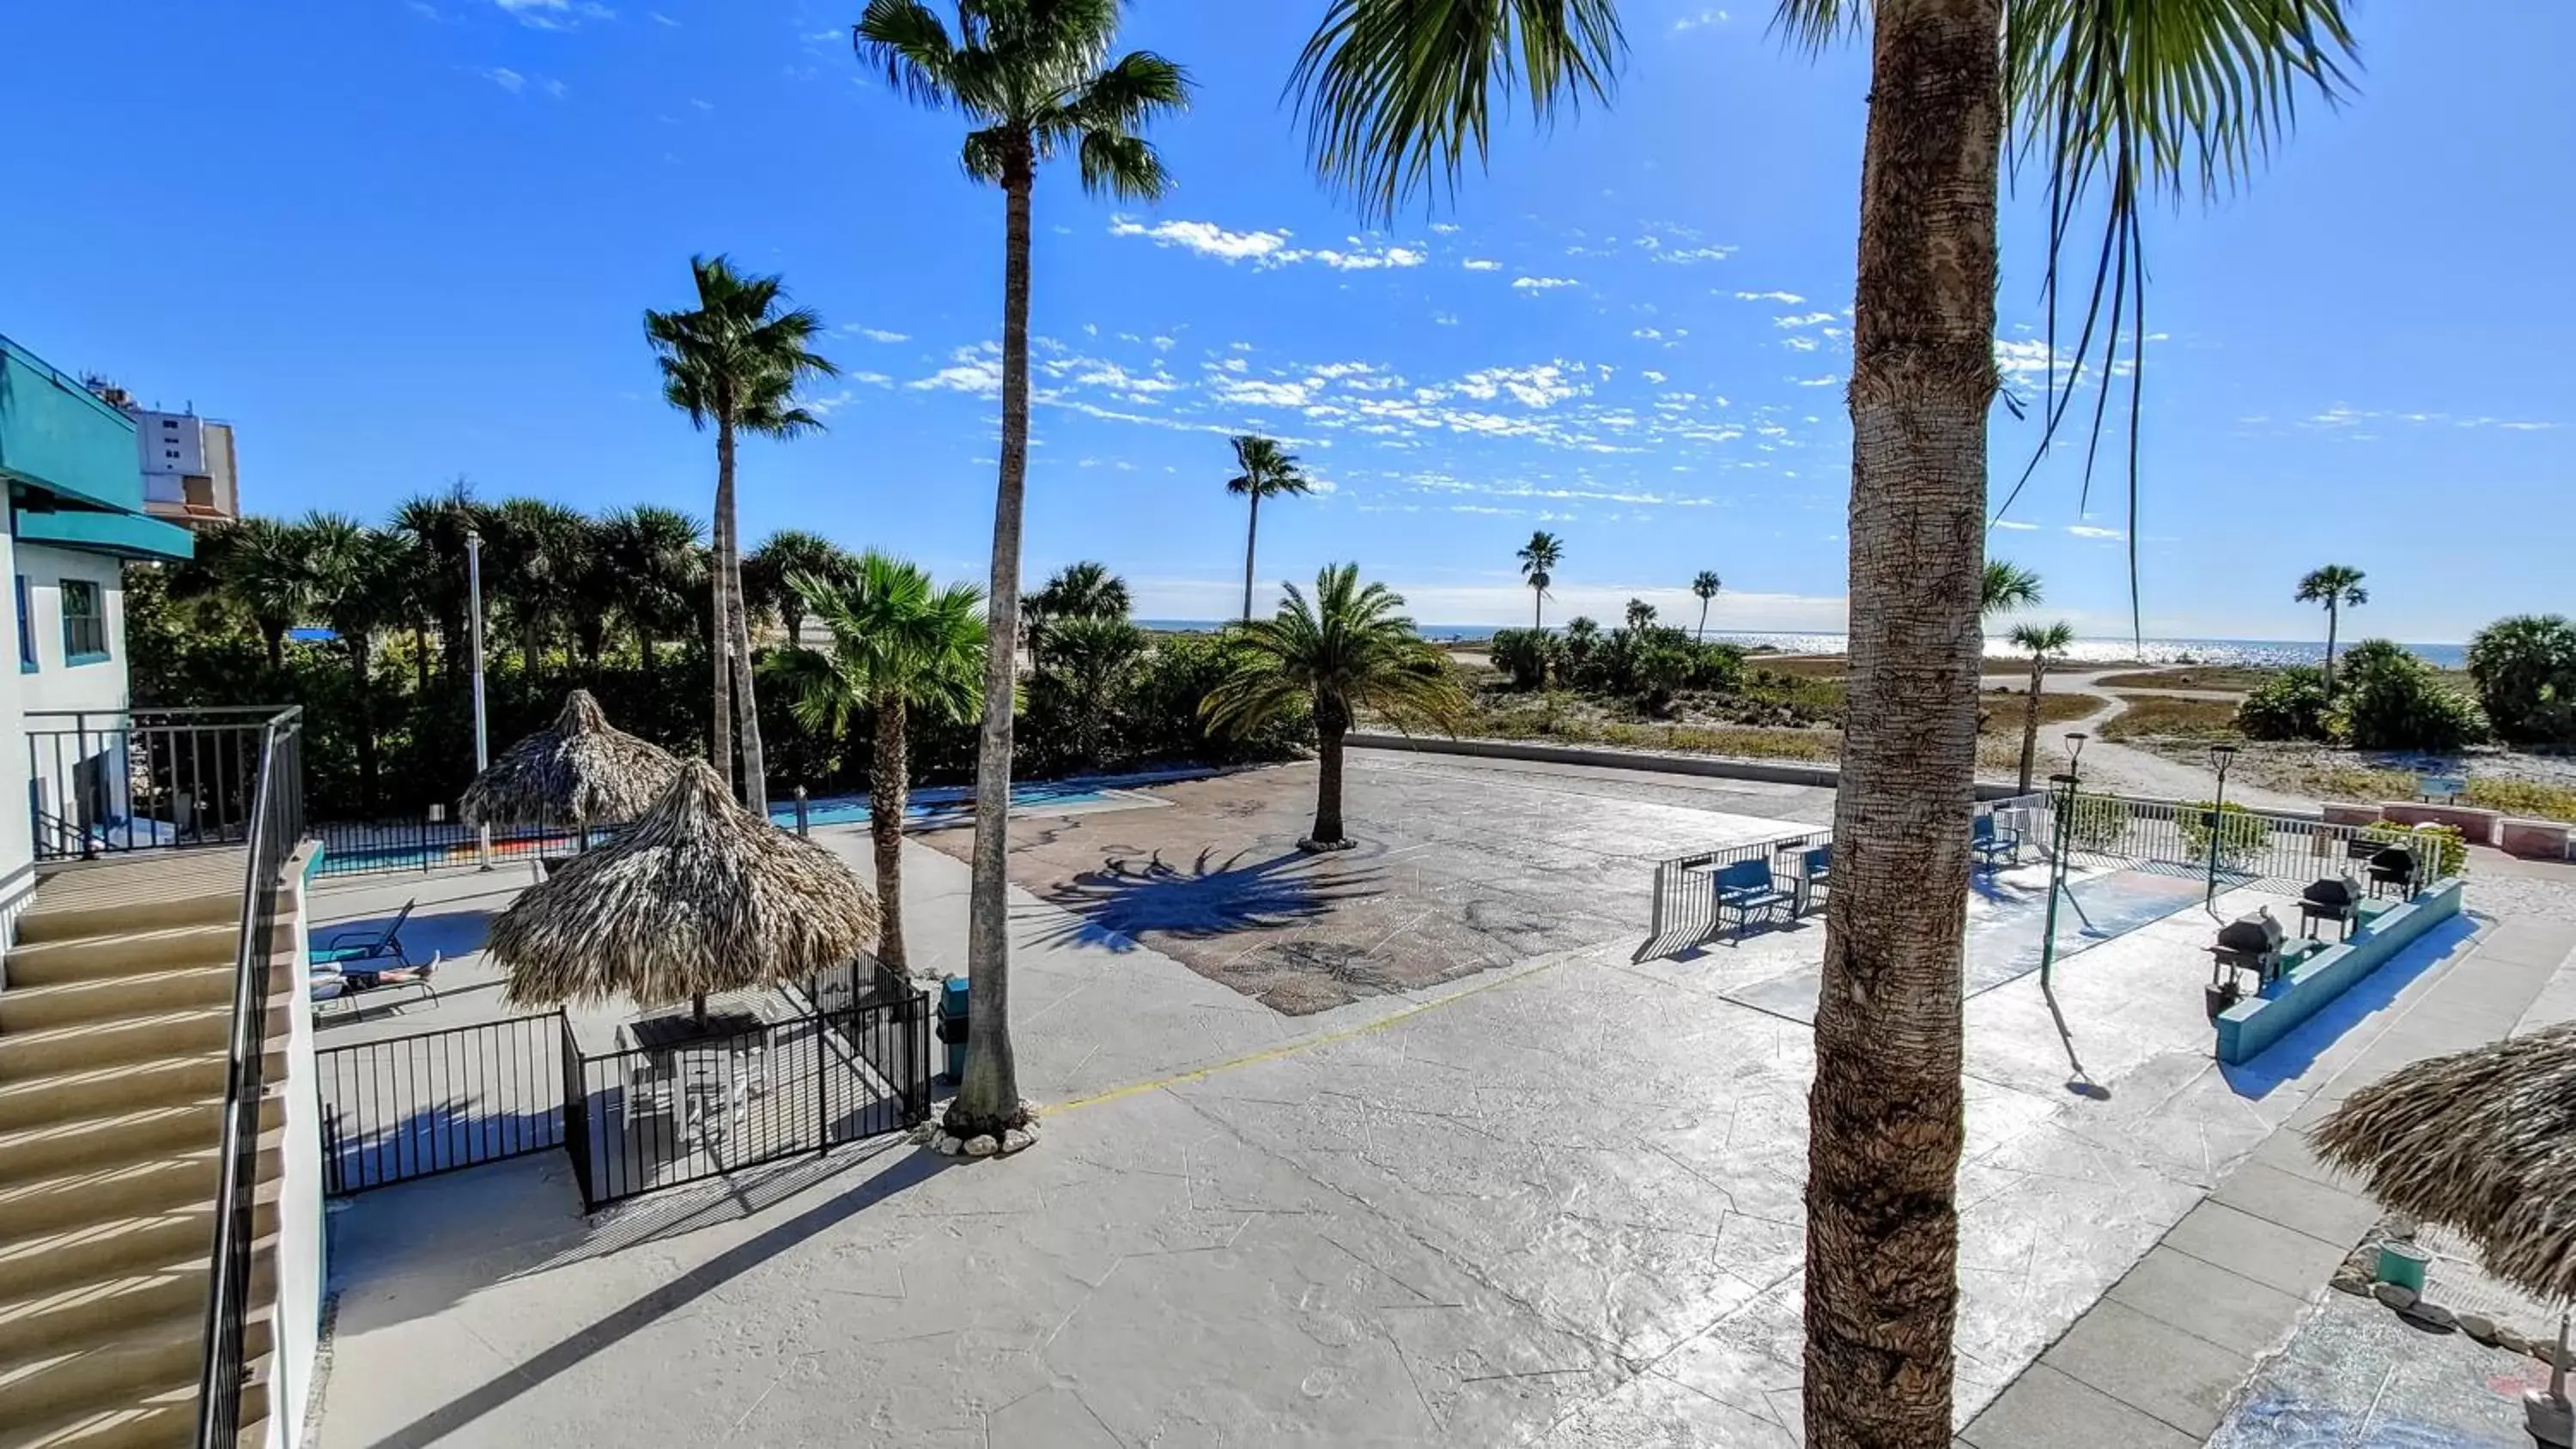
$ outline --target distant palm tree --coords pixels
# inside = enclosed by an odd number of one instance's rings
[[[1979,619],[2038,605],[2044,601],[2040,575],[2005,561],[1989,559],[1982,568]]]
[[[698,305],[693,311],[645,312],[645,330],[665,380],[665,398],[700,428],[715,423],[718,467],[713,526],[711,653],[714,676],[712,760],[729,780],[735,765],[730,719],[738,717],[741,735],[741,800],[757,814],[767,814],[765,765],[758,727],[736,515],[736,441],[741,432],[783,438],[822,428],[820,420],[792,400],[808,377],[834,375],[838,369],[809,345],[824,331],[820,317],[809,309],[780,309],[785,296],[779,277],[744,276],[721,256],[691,258]]]
[[[976,998],[966,1075],[944,1118],[950,1132],[967,1137],[997,1133],[1024,1120],[1008,1028],[1008,842],[1013,698],[1017,680],[1021,529],[1028,446],[1028,331],[1033,187],[1039,164],[1071,151],[1085,192],[1145,203],[1161,199],[1170,186],[1159,156],[1140,133],[1151,120],[1184,106],[1189,82],[1180,67],[1148,51],[1109,61],[1121,8],[1115,0],[958,0],[955,37],[922,0],[870,0],[853,32],[856,51],[907,97],[928,107],[959,109],[970,124],[960,157],[968,177],[1001,187],[1005,200],[1000,442],[982,723],[978,746],[968,960]]]
[[[1311,481],[1301,472],[1299,458],[1285,452],[1274,439],[1243,434],[1230,439],[1240,473],[1225,484],[1229,493],[1249,498],[1244,594],[1241,619],[1251,620],[1259,505],[1264,497],[1307,494]]]
[[[350,666],[350,707],[355,719],[355,747],[362,810],[372,811],[378,800],[380,757],[372,673],[375,632],[401,623],[406,612],[401,580],[407,565],[403,544],[395,535],[368,527],[344,515],[319,510],[306,514],[291,530],[306,570],[311,612],[329,625]]]
[[[977,701],[986,631],[980,590],[963,583],[935,589],[925,571],[872,550],[854,561],[843,578],[797,573],[788,581],[830,635],[830,654],[794,647],[772,657],[767,670],[785,687],[800,724],[838,735],[864,710],[873,715],[874,737],[870,763],[870,828],[882,924],[877,957],[895,974],[909,973],[901,906],[901,837],[908,797],[907,717],[916,711],[950,722],[971,719]]]
[[[1292,583],[1274,618],[1238,625],[1231,639],[1238,663],[1202,703],[1201,714],[1212,729],[1240,736],[1309,709],[1317,732],[1320,760],[1316,814],[1301,849],[1320,851],[1348,848],[1343,819],[1344,737],[1364,710],[1403,726],[1452,727],[1466,698],[1442,652],[1419,637],[1412,620],[1400,614],[1404,599],[1381,584],[1359,585],[1357,565],[1326,565],[1317,577],[1313,603]]]
[[[634,637],[640,661],[649,668],[656,662],[656,645],[662,640],[681,636],[694,616],[694,600],[707,586],[708,563],[704,528],[695,518],[674,509],[647,505],[618,510],[603,521],[601,545],[605,562],[617,584],[610,597]]]
[[[1633,634],[1641,631],[1654,624],[1658,612],[1655,606],[1640,598],[1631,597],[1624,607],[1624,620],[1627,630]]]
[[[1102,761],[1110,755],[1112,713],[1122,685],[1148,650],[1148,636],[1121,614],[1101,613],[1052,618],[1032,646],[1039,673],[1031,688],[1052,690],[1064,713],[1066,742],[1074,759]]]
[[[1543,602],[1553,581],[1553,572],[1561,560],[1562,542],[1555,534],[1538,530],[1516,553],[1522,575],[1534,594],[1534,628],[1543,628]]]
[[[2036,756],[2036,743],[2040,720],[2040,701],[2046,670],[2051,657],[2063,654],[2074,640],[2072,624],[2062,621],[2044,626],[2028,623],[2016,626],[2008,637],[2014,647],[2030,651],[2032,658],[2019,770],[2019,794],[2029,794],[2032,788]]]
[[[293,527],[268,518],[249,515],[217,527],[200,540],[199,553],[205,567],[194,573],[222,600],[250,619],[260,634],[271,671],[283,670],[285,636],[314,608],[313,575],[305,556],[305,544]]]
[[[775,613],[791,647],[801,645],[801,629],[810,604],[794,582],[800,574],[827,583],[843,583],[853,576],[857,560],[839,545],[815,533],[792,528],[773,531],[742,563],[747,605],[754,613]]]
[[[519,633],[523,674],[534,683],[547,637],[570,625],[575,615],[586,611],[585,590],[598,543],[592,522],[580,512],[552,501],[514,497],[489,510],[485,565],[486,592],[506,607]]]
[[[1022,615],[1033,652],[1038,646],[1038,636],[1050,620],[1081,618],[1126,618],[1132,610],[1132,594],[1126,582],[1103,563],[1084,559],[1062,568],[1023,600]]]
[[[2345,565],[2329,564],[2315,569],[2303,577],[2294,596],[2297,602],[2322,603],[2329,617],[2323,675],[2324,692],[2330,701],[2335,693],[2335,653],[2340,608],[2350,606],[2356,607],[2368,603],[2369,594],[2362,584],[2366,576],[2362,570]]]
[[[489,523],[489,508],[477,500],[470,484],[460,476],[441,492],[415,495],[397,506],[391,526],[404,545],[410,561],[405,574],[413,603],[415,632],[424,621],[438,633],[441,672],[452,687],[462,681],[467,664],[468,536]],[[428,653],[424,640],[416,655],[416,683],[426,694]]]
[[[1696,641],[1704,641],[1707,614],[1710,603],[1722,588],[1722,582],[1714,571],[1703,570],[1696,575],[1691,586],[1691,591],[1701,602],[1700,620],[1695,637]]]

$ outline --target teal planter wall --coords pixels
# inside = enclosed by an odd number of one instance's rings
[[[2295,966],[2262,996],[2249,998],[2227,1009],[2217,1020],[2217,1059],[2225,1065],[2243,1065],[2302,1024],[2441,922],[2459,915],[2462,902],[2462,881],[2449,877],[2409,901],[2390,907],[2356,930],[2349,941],[2335,944]],[[2331,934],[2333,925],[2320,927]]]
[[[0,336],[0,477],[55,494],[67,501],[141,515],[144,510],[142,477],[133,421],[64,374]]]

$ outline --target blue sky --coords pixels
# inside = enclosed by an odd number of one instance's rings
[[[713,448],[659,401],[639,313],[683,301],[692,251],[727,251],[825,314],[845,376],[816,394],[828,435],[745,450],[745,532],[794,524],[981,580],[991,524],[1001,201],[956,170],[957,120],[909,107],[849,55],[856,0],[287,0],[247,7],[157,3],[14,6],[0,24],[0,84],[20,122],[0,194],[0,329],[53,361],[237,423],[248,507],[382,515],[397,499],[463,474],[489,497],[530,492],[595,510],[645,500],[706,512]],[[1537,526],[1567,541],[1552,620],[1642,593],[1690,614],[1684,583],[1702,567],[1726,579],[1713,628],[1840,627],[1849,441],[1843,403],[1865,57],[1784,53],[1759,1],[1626,0],[1633,54],[1616,102],[1542,136],[1515,124],[1457,202],[1373,231],[1313,182],[1279,92],[1320,1],[1255,5],[1139,0],[1126,39],[1185,63],[1198,83],[1194,108],[1156,134],[1179,188],[1157,209],[1091,201],[1060,166],[1037,195],[1035,418],[1025,572],[1096,556],[1132,578],[1147,616],[1221,616],[1240,588],[1243,510],[1221,491],[1234,430],[1288,437],[1330,492],[1264,510],[1264,580],[1351,558],[1404,590],[1426,622],[1517,622],[1529,612],[1510,554]],[[2148,632],[2305,638],[2318,623],[2287,595],[2303,568],[2332,558],[2366,568],[2375,595],[2356,627],[2415,640],[2456,640],[2498,612],[2567,608],[2576,430],[2576,291],[2565,271],[2576,119],[2557,58],[2576,46],[2576,9],[2556,0],[2487,0],[2474,27],[2421,3],[2361,5],[2362,95],[2339,113],[2318,106],[2247,195],[2153,218],[2142,549]],[[2126,632],[2127,580],[2117,485],[2081,513],[2072,455],[2050,462],[1992,548],[2045,574],[2053,608],[2088,632]],[[2028,196],[2007,206],[2001,329],[2011,376],[2036,390],[2039,223]],[[1998,484],[2018,473],[2036,430],[1996,413]]]

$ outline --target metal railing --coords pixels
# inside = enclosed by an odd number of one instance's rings
[[[564,1143],[562,1050],[566,1041],[559,1011],[322,1049],[316,1053],[318,1099],[322,1105],[324,1192],[335,1196],[559,1147]]]
[[[236,845],[252,838],[269,729],[275,721],[300,719],[300,707],[225,707],[83,711],[30,711],[25,715],[35,858],[40,861],[81,858],[159,848]],[[300,754],[291,777],[279,786],[302,793]]]
[[[2188,802],[2078,793],[2071,808],[2048,796],[2031,805],[2027,842],[2042,843],[2056,838],[2056,812],[2068,809],[2067,850],[2069,857],[2179,874],[2210,875],[2221,888],[2248,887],[2294,893],[2320,878],[2365,871],[2368,857],[2391,844],[2408,846],[2424,865],[2426,880],[2443,859],[2439,839],[2430,832],[2393,824],[2343,825],[2306,817],[2231,808],[2214,812],[2206,802]],[[2465,873],[2463,860],[2452,873]]]
[[[325,845],[317,874],[325,876],[421,872],[480,864],[485,860],[479,827],[458,822],[415,819],[360,822],[327,822],[315,826],[315,834]],[[580,841],[570,827],[494,827],[490,842],[488,861],[499,864],[543,858],[568,858],[579,852]],[[621,826],[593,826],[590,835],[593,848],[614,838]]]
[[[1655,868],[1650,940],[1641,949],[1640,959],[1702,939],[1717,927],[1711,875],[1743,860],[1761,860],[1773,864],[1775,877],[1780,873],[1779,857],[1795,857],[1810,849],[1831,844],[1834,834],[1828,827],[1811,831],[1722,847],[1659,861]]]
[[[239,918],[218,1181],[195,1437],[199,1449],[236,1449],[245,1376],[245,1326],[251,1310],[259,1171],[260,1120],[279,897],[285,870],[302,835],[300,712],[289,709],[273,712],[259,727],[259,744],[244,816],[244,834],[248,847]],[[283,1378],[285,1357],[277,1356],[279,1378],[269,1386],[272,1405],[292,1403]]]

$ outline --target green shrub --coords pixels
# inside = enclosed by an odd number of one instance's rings
[[[2467,653],[2468,667],[2494,731],[2504,739],[2515,744],[2576,745],[2576,625],[2561,615],[2521,615],[2495,621],[2472,637]]]
[[[2435,843],[2437,854],[2433,872],[2438,876],[2457,876],[2465,869],[2467,850],[2462,832],[2456,827],[2445,825],[2430,825],[2418,828],[2383,821],[2365,828],[2361,833],[2361,839],[2399,844],[2421,850],[2428,841]]]
[[[1558,664],[1563,648],[1555,637],[1541,630],[1516,628],[1498,631],[1490,641],[1488,654],[1496,669],[1505,674],[1514,688],[1527,690],[1544,689],[1551,664]]]
[[[2281,671],[2251,691],[2239,706],[2236,717],[2237,728],[2249,738],[2260,740],[2323,740],[2326,736],[2327,699],[2320,669],[2296,665]]]
[[[2217,808],[2217,854],[2222,863],[2239,864],[2259,854],[2269,842],[2269,824],[2264,818],[2237,804],[2229,803]],[[2208,818],[2214,810],[2210,801],[2194,801],[2178,807],[2188,857],[2195,862],[2207,861],[2211,853],[2212,833]]]
[[[2123,842],[2128,834],[2133,813],[2126,800],[2113,796],[2078,794],[2068,814],[2067,831],[2069,842],[2078,847],[2097,850],[2106,850]]]
[[[1695,661],[1686,647],[1677,648],[1657,639],[1638,650],[1632,672],[1632,686],[1640,703],[1650,711],[1660,712],[1669,707],[1675,695],[1693,681]]]
[[[2425,663],[2389,642],[2374,640],[2355,646],[2336,708],[2343,732],[2357,748],[2448,753],[2487,739],[2490,730],[2484,713],[2473,699],[2443,685]]]

